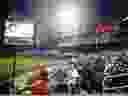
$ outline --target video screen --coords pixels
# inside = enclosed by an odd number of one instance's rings
[[[5,25],[6,28],[4,34],[5,39],[4,40],[4,44],[9,45],[17,45],[15,46],[23,45],[28,46],[26,45],[32,46],[33,44],[34,27],[34,25],[31,21],[27,20],[17,20],[13,19],[15,20],[11,19],[13,20],[6,20]],[[9,17],[12,18],[14,17]]]

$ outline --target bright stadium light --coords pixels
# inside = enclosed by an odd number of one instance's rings
[[[58,21],[59,23],[64,25],[65,24],[73,24],[71,25],[76,24],[76,10],[73,10],[69,9],[71,10],[67,9],[60,9],[57,13],[56,15],[58,19]],[[73,9],[73,8],[72,7],[72,9]]]
[[[62,41],[59,43],[63,44],[61,43],[66,44],[66,46],[72,45],[75,41],[75,44],[79,33],[80,19],[80,8],[76,5],[78,4],[71,3],[67,4],[69,3],[62,3],[58,5],[55,10],[55,14],[52,19],[52,28],[54,28],[54,29],[59,36],[63,41]]]
[[[58,6],[55,13],[56,13],[55,16],[56,17],[52,19],[54,19],[53,22],[54,25],[52,26],[55,26],[56,31],[59,32],[66,33],[67,31],[69,36],[70,35],[72,35],[68,33],[70,32],[71,33],[71,31],[73,35],[74,32],[72,32],[78,30],[79,22],[79,15],[78,17],[79,13],[79,8],[76,8],[78,7],[74,4],[61,4],[59,5]]]

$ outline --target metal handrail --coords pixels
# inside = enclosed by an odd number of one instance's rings
[[[124,76],[128,76],[128,73],[121,73],[121,74],[109,75],[105,77],[105,79],[108,78],[114,78]]]

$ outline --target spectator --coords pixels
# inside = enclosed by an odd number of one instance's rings
[[[48,80],[48,65],[46,64],[33,64],[32,67],[32,79],[35,80],[42,80],[43,79]]]
[[[81,72],[80,71],[81,81],[80,83],[82,84],[80,84],[81,88],[89,93],[91,93],[93,90],[94,89],[92,85],[96,86],[94,85],[96,84],[95,79],[95,71],[93,70],[95,62],[95,59],[94,58],[90,58],[86,57],[86,59],[84,58],[79,59],[82,60],[80,62],[83,66]]]

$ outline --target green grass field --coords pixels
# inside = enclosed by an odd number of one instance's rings
[[[47,58],[40,58],[29,56],[17,56],[15,57],[0,57],[0,64],[15,64],[13,63],[20,64],[47,64],[48,62]]]
[[[25,56],[27,57],[23,56],[16,56],[16,64],[47,64],[48,62],[47,58],[42,58],[30,56]]]
[[[0,64],[13,64],[15,59],[14,58],[16,57],[0,57]]]

